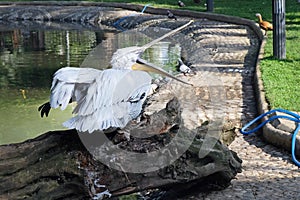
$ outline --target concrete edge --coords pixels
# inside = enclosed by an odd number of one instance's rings
[[[258,38],[260,43],[260,48],[257,53],[256,66],[255,65],[256,72],[254,75],[254,86],[255,94],[257,102],[257,109],[259,114],[265,113],[269,111],[269,106],[267,102],[264,90],[259,63],[263,57],[264,51],[264,46],[266,42],[260,28],[256,25],[254,21],[247,19],[238,17],[219,14],[204,12],[200,12],[185,10],[176,10],[172,9],[156,8],[149,6],[145,11],[145,13],[161,15],[166,15],[168,9],[174,14],[178,16],[184,17],[197,18],[205,18],[211,20],[224,22],[247,26],[251,28],[254,32]],[[92,6],[107,7],[120,8],[140,12],[144,7],[144,5],[121,3],[93,2],[84,2],[62,1],[49,1],[45,2],[39,1],[32,2],[0,2],[0,6],[18,5],[53,6]],[[291,142],[292,134],[288,132],[278,129],[268,123],[263,128],[263,137],[269,142],[274,145],[285,149],[289,151],[291,150]],[[296,154],[300,157],[300,137],[298,137],[296,147]],[[261,121],[265,121],[269,118],[265,117]]]
[[[267,102],[264,88],[262,78],[260,67],[260,61],[263,57],[264,52],[264,48],[266,41],[267,40],[263,39],[262,44],[260,48],[260,51],[256,65],[256,72],[254,78],[254,85],[255,93],[257,101],[257,109],[259,113],[259,114],[263,114],[269,111],[270,111],[269,106]],[[268,123],[263,127],[263,136],[265,140],[278,147],[283,148],[291,152],[292,133],[282,130],[275,128],[272,124]],[[296,155],[300,157],[300,137],[297,137],[296,146]],[[262,120],[262,122],[263,122],[269,119],[266,115]]]

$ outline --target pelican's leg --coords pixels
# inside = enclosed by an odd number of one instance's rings
[[[43,119],[44,114],[47,118],[50,112],[51,108],[50,102],[47,102],[38,107],[38,111],[41,112],[41,116]],[[70,99],[69,103],[72,103],[72,99]]]
[[[48,116],[48,115],[51,109],[50,102],[47,102],[45,103],[40,106],[39,105],[38,111],[41,112],[41,116],[43,119],[44,114],[47,118]]]

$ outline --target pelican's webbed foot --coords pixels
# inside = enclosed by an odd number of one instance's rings
[[[50,103],[51,102],[47,102],[45,103],[40,106],[39,105],[38,111],[41,112],[41,116],[43,119],[44,114],[47,118],[51,108]]]

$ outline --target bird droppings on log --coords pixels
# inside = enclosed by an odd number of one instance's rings
[[[146,173],[130,173],[122,171],[122,166],[117,170],[109,167],[98,160],[94,153],[89,153],[75,130],[49,132],[37,138],[20,143],[0,146],[1,157],[0,164],[0,199],[38,198],[63,199],[89,199],[94,197],[103,198],[114,197],[131,193],[153,189],[164,191],[160,196],[165,199],[184,195],[191,191],[203,191],[221,189],[225,188],[241,169],[241,161],[237,155],[220,142],[216,140],[214,146],[205,157],[199,158],[198,154],[204,139],[206,125],[197,127],[195,131],[191,132],[180,124],[181,108],[177,99],[173,98],[164,109],[149,116],[146,122],[142,121],[139,130],[145,134],[144,130],[153,130],[152,136],[145,138],[136,138],[131,136],[129,142],[126,138],[120,139],[121,133],[115,132],[110,139],[114,141],[115,145],[129,152],[150,152],[157,151],[170,143],[176,135],[181,134],[181,140],[194,138],[187,150],[172,163],[162,168],[158,168],[160,160],[157,161],[156,169]],[[122,159],[127,155],[110,155],[106,148],[107,143],[103,143],[97,150],[101,157],[105,157],[109,159]],[[164,152],[164,157],[172,157],[178,149],[173,148]],[[161,133],[161,127],[157,127],[157,121],[162,122],[161,126],[172,126]],[[134,130],[135,126],[130,124],[127,131]],[[129,162],[136,162],[131,158],[127,158]],[[197,136],[191,136],[195,132]]]

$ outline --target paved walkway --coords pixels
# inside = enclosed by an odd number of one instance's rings
[[[241,127],[258,115],[253,85],[257,53],[259,50],[259,40],[251,29],[246,26],[225,23],[202,19],[195,21],[194,26],[187,30],[187,34],[195,41],[195,46],[192,46],[187,56],[194,65],[198,74],[190,77],[181,76],[181,79],[194,83],[198,83],[209,75],[221,80],[222,87],[226,90],[224,98],[220,99],[220,105],[219,109],[225,111],[225,118],[228,128],[237,127]],[[264,142],[262,138],[257,135],[252,135],[244,136],[236,130],[237,135],[234,140],[229,146],[230,149],[236,152],[243,161],[243,171],[237,175],[236,179],[232,181],[232,185],[224,190],[198,194],[184,199],[275,199],[300,199],[300,169],[291,161],[291,154]],[[197,116],[188,115],[188,118],[192,118],[196,121],[215,120],[216,115],[210,115],[212,108],[208,105],[212,100],[210,95],[212,91],[208,91],[209,88],[199,86],[194,90],[186,90],[181,83],[178,87],[174,87],[172,91],[179,91],[176,96],[186,102],[193,101],[187,97],[198,98],[192,106]],[[158,98],[164,101],[164,94],[160,93]],[[215,80],[215,86],[220,84],[219,80]],[[183,114],[184,116],[185,105],[183,105]],[[211,83],[206,78],[205,83]],[[195,105],[199,102],[199,108]],[[211,84],[210,89],[214,88]],[[198,113],[204,113],[202,116]],[[200,56],[201,62],[198,61]]]
[[[257,114],[253,88],[253,79],[256,53],[259,47],[258,40],[252,30],[247,27],[236,25],[217,22],[207,22],[207,24],[202,26],[199,32],[199,42],[203,48],[212,48],[211,58],[215,64],[220,65],[218,73],[225,85],[227,97],[226,101],[228,113],[226,113],[227,119],[234,123],[237,127],[244,124],[252,119]],[[232,185],[225,190],[212,192],[205,194],[199,194],[188,199],[300,199],[300,169],[291,161],[291,154],[266,143],[261,138],[255,135],[244,136],[237,132],[237,137],[229,146],[230,149],[236,152],[243,161],[243,169],[242,173],[238,174],[235,180],[232,180]]]

